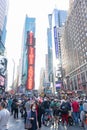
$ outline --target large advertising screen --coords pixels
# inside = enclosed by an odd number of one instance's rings
[[[4,86],[5,84],[5,78],[4,77],[0,75],[0,86]]]
[[[28,41],[28,68],[27,81],[27,90],[32,90],[34,87],[35,82],[34,84],[35,80],[34,82],[34,77],[35,73],[34,75],[35,69],[35,50],[34,43],[33,38],[34,40],[33,34],[31,31],[28,35],[28,38],[26,39],[30,39]]]
[[[27,45],[33,45],[34,47],[35,41],[35,40],[33,32],[31,31],[32,32],[27,32]]]
[[[7,61],[6,57],[2,56],[0,56],[0,92],[2,88],[2,91],[5,87],[5,84],[7,71]]]
[[[29,66],[28,69],[28,74],[27,87],[28,90],[32,90],[34,87],[34,67],[33,66]]]
[[[29,63],[27,64],[31,65],[34,65],[35,63],[35,48],[30,46],[28,49],[28,59]]]
[[[5,76],[6,75],[7,67],[7,59],[5,57],[1,56],[0,57],[0,75]]]

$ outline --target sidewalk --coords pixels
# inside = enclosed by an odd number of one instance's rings
[[[23,118],[22,120],[20,116],[19,115],[19,119],[14,119],[13,116],[10,116],[10,121],[9,119],[8,127],[9,129],[7,130],[25,130],[24,127]]]
[[[9,129],[7,130],[25,130],[24,127],[24,121],[20,116],[19,114],[19,119],[14,119],[13,116],[10,116],[9,122],[8,125]],[[83,130],[83,128],[75,126],[71,126],[67,128],[63,126],[59,126],[59,129],[57,127],[57,130],[79,130]],[[55,128],[53,127],[46,127],[43,125],[41,130],[55,130]]]

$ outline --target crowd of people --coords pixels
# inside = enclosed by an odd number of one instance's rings
[[[62,125],[66,124],[68,127],[69,123],[69,116],[71,116],[73,121],[73,125],[78,125],[76,126],[84,127],[85,112],[87,112],[87,101],[86,97],[84,98],[79,97],[73,98],[75,97],[71,98],[65,96],[60,99],[59,99],[56,97],[46,97],[48,96],[40,97],[34,97],[30,98],[29,96],[23,95],[17,96],[19,95],[14,95],[2,96],[1,94],[0,99],[0,130],[8,130],[7,126],[10,116],[13,116],[14,119],[18,119],[20,114],[22,119],[24,120],[24,127],[26,127],[26,121],[30,127],[31,128],[25,128],[29,130],[34,130],[38,129],[40,130],[44,124],[44,113],[47,112],[52,116],[53,120],[54,120],[58,121],[58,117],[60,112],[61,112],[62,124]],[[52,125],[54,125],[54,122],[52,122]],[[31,123],[31,127],[30,125]]]

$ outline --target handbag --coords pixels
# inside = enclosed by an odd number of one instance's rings
[[[29,129],[32,128],[32,124],[30,120],[29,119],[31,116],[31,111],[29,112],[27,112],[27,116],[25,124],[25,129]]]
[[[29,129],[32,128],[32,125],[30,121],[28,120],[30,119],[26,119],[25,128],[25,129]]]

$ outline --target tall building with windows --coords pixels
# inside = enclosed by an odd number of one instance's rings
[[[53,54],[52,41],[52,14],[49,14],[48,17],[49,25],[49,29],[48,27],[47,32],[48,46],[48,76],[50,76],[50,74],[53,74]]]
[[[74,0],[73,2],[72,9],[69,14],[67,20],[63,29],[62,42],[62,64],[63,68],[65,71],[65,77],[64,75],[67,85],[68,89],[75,90],[87,90],[87,0],[80,0],[78,1]]]
[[[1,32],[3,29],[4,21],[6,13],[7,4],[7,0],[0,0],[0,28]]]
[[[47,61],[48,59],[48,83],[46,84],[49,84],[44,87],[47,89],[49,89],[47,88],[51,89],[52,93],[54,91],[53,88],[53,79],[50,77],[53,77],[53,52],[52,39],[52,14],[48,14],[48,19],[49,27],[47,29],[47,43],[48,53],[47,57],[48,55]],[[47,90],[46,89],[46,91],[47,91]]]
[[[23,37],[22,50],[22,57],[21,61],[22,59],[22,63],[21,72],[22,70],[21,75],[21,82],[22,86],[26,88],[28,90],[32,90],[35,86],[34,87],[35,83],[34,82],[35,78],[34,80],[35,76],[34,78],[35,72],[35,33],[36,27],[35,22],[36,20],[37,19],[33,18],[26,16],[25,21],[23,33]]]
[[[60,82],[59,81],[60,76],[61,77],[62,70],[61,61],[62,63],[61,58],[61,50],[60,41],[61,33],[61,29],[65,22],[67,15],[67,11],[62,10],[54,9],[51,15],[50,13],[48,16],[49,26],[47,29],[47,33],[48,45],[48,77],[50,85],[49,86],[49,90],[51,87],[51,89],[54,94],[55,90],[56,87],[55,86],[56,82],[54,81]]]
[[[7,20],[7,16],[5,16],[3,27],[2,35],[1,40],[4,46],[5,46],[6,35],[7,31],[6,28]]]
[[[55,68],[55,73],[54,71],[55,75],[54,73],[55,77],[54,75],[55,85],[55,89],[57,86],[58,90],[60,88],[63,86],[62,83],[62,67],[61,52],[61,40],[60,42],[61,36],[61,31],[65,23],[67,16],[67,11],[63,10],[54,9],[52,15],[52,37],[53,51],[53,65]],[[59,88],[58,87],[59,85]]]
[[[8,5],[8,0],[0,0],[0,54],[3,54],[5,49],[5,45],[6,31],[6,27],[7,19]]]
[[[69,0],[69,14],[72,9],[74,0]]]
[[[40,73],[40,84],[38,92],[39,90],[39,92],[44,94],[44,87],[45,75],[45,69],[43,68],[41,68]]]
[[[6,27],[7,19],[8,5],[8,0],[0,0],[0,93],[2,93],[6,90],[7,84],[7,59],[5,55],[5,47],[6,33]]]

